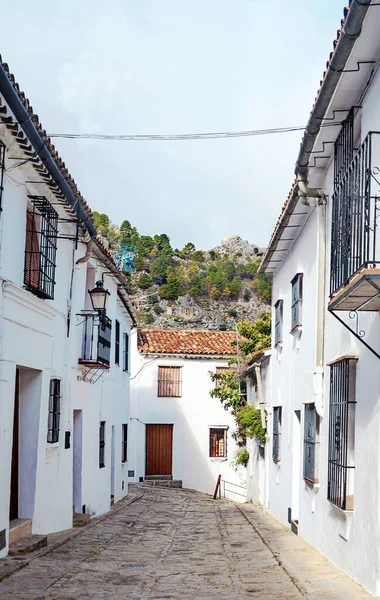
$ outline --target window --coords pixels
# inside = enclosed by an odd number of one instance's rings
[[[123,424],[122,427],[122,461],[123,463],[127,462],[127,453],[128,433],[128,424]]]
[[[107,422],[104,421],[100,422],[99,433],[99,468],[104,468],[105,466],[105,427],[106,423]]]
[[[273,444],[272,457],[275,462],[280,462],[280,443],[281,429],[282,411],[282,407],[273,407]]]
[[[283,300],[278,300],[275,305],[274,310],[275,308],[275,345],[283,341]]]
[[[354,497],[354,474],[355,468],[354,461],[355,439],[355,388],[356,358],[345,358],[330,364],[330,392],[329,425],[328,474],[328,491],[327,496],[328,500],[343,510],[352,510]]]
[[[293,330],[297,327],[301,326],[302,322],[301,308],[302,302],[302,274],[297,274],[293,279],[291,283],[292,285],[292,304],[291,311],[292,309],[291,324],[291,330]]]
[[[58,379],[51,379],[50,383],[49,398],[48,426],[47,443],[57,443],[59,440],[60,413],[61,409],[61,381]]]
[[[118,365],[120,364],[120,323],[116,319],[115,324],[115,364]]]
[[[209,454],[210,458],[227,458],[227,428],[210,428],[209,433]]]
[[[314,404],[305,404],[304,423],[304,445],[303,468],[303,477],[307,480],[313,483],[317,483],[317,476],[316,478],[318,458],[317,453],[318,445],[319,423],[319,419]]]
[[[123,370],[127,372],[129,372],[129,336],[126,332],[123,335]]]
[[[47,299],[54,299],[54,294],[56,259],[58,227],[58,214],[44,197],[29,196],[33,208],[27,210],[26,229],[25,254],[24,277],[24,283],[27,288],[39,297]]]
[[[181,367],[158,367],[158,397],[181,397]]]

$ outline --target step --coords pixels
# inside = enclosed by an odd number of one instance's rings
[[[9,545],[10,545],[25,537],[31,536],[32,530],[32,519],[23,519],[19,518],[11,521],[9,528]]]
[[[89,523],[90,521],[90,514],[74,513],[73,518],[73,527],[83,527]]]
[[[47,547],[47,536],[39,535],[30,535],[21,539],[9,545],[9,555],[14,556],[21,555],[33,552],[43,547]]]
[[[148,486],[162,487],[169,488],[182,488],[182,480],[148,480],[144,479],[143,484],[143,485]]]
[[[155,480],[164,481],[169,481],[173,479],[173,476],[171,475],[148,475],[150,476],[145,476],[143,479],[143,481],[157,481]]]

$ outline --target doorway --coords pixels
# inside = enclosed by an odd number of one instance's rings
[[[301,478],[301,449],[302,445],[301,430],[301,410],[295,410],[293,414],[293,454],[292,477],[292,494],[291,517],[291,529],[294,533],[298,534],[299,512]]]
[[[173,436],[173,424],[146,424],[146,464],[145,475],[172,475],[172,458]]]
[[[80,513],[82,512],[82,439],[83,421],[82,410],[74,410],[73,413],[73,505],[75,512]]]
[[[11,478],[10,501],[10,513],[9,517],[10,521],[18,518],[19,508],[19,370],[16,368],[15,389],[14,406],[13,429],[12,455],[11,468]]]

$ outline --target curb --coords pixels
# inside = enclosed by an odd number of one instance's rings
[[[41,551],[39,551],[29,558],[23,559],[19,564],[15,563],[15,565],[10,565],[10,571],[0,575],[0,583],[25,567],[38,558],[46,555],[78,536],[82,533],[94,527],[98,524],[104,521],[111,516],[118,513],[124,508],[132,504],[142,498],[144,494],[139,494],[129,499],[128,496],[117,503],[113,509],[98,517],[94,517],[86,527],[80,528],[75,528],[75,530],[69,530],[70,532],[67,536],[49,545]]]

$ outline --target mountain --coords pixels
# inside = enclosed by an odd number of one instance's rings
[[[133,256],[134,272],[127,268],[127,276],[129,280],[129,291],[138,313],[140,326],[156,328],[230,329],[237,320],[255,320],[263,310],[268,310],[271,293],[271,281],[269,275],[258,275],[257,271],[261,261],[262,251],[256,246],[234,234],[230,235],[216,247],[207,251],[197,249],[190,241],[181,250],[172,248],[169,237],[165,234],[150,236],[142,235],[126,220],[118,227],[113,225],[106,214],[94,213],[94,223],[100,236],[119,259]]]

